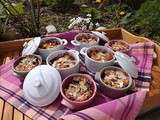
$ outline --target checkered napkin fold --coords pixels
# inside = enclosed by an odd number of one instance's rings
[[[12,72],[11,68],[14,60],[8,63],[1,66],[0,67],[0,97],[11,104],[22,112],[29,117],[33,119],[40,120],[54,120],[58,119],[73,120],[109,120],[107,119],[114,120],[130,120],[135,119],[138,114],[141,107],[145,98],[146,93],[146,89],[150,88],[149,87],[149,82],[151,75],[151,70],[153,58],[153,51],[154,45],[151,43],[137,43],[139,44],[132,45],[132,48],[130,54],[132,56],[136,59],[136,63],[139,71],[139,77],[136,81],[137,88],[139,88],[137,92],[128,95],[118,99],[112,99],[107,97],[100,93],[97,93],[97,96],[94,101],[92,105],[88,108],[81,111],[79,111],[75,112],[71,111],[60,103],[62,99],[60,95],[55,102],[45,107],[37,107],[33,106],[26,101],[23,95],[22,86],[22,78],[18,78],[13,75]],[[64,33],[58,34],[55,36],[67,39],[68,41],[73,39],[73,38],[76,33],[72,32],[66,32],[68,33]],[[141,90],[145,88],[145,91]],[[68,46],[69,48],[72,46]]]
[[[135,58],[135,62],[138,69],[138,77],[139,78],[135,79],[136,85],[137,90],[145,90],[149,91],[149,87],[151,78],[151,72],[153,60],[154,47],[154,43],[152,42],[147,42],[143,43],[139,43],[131,45],[131,51],[129,53],[130,56],[134,58]]]

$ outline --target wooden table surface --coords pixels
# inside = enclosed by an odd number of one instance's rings
[[[32,120],[26,116],[14,107],[7,102],[5,102],[1,97],[0,100],[0,120]],[[7,63],[8,62],[14,57],[18,54],[19,54],[19,53],[15,51],[11,53],[7,53],[2,55],[0,53],[0,65],[3,64]]]
[[[6,102],[2,99],[0,99],[0,120],[32,120],[26,116],[18,110],[8,103]]]

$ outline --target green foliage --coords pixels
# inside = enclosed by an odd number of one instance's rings
[[[136,10],[140,8],[141,4],[147,0],[107,0],[108,4],[112,5],[115,4],[120,4],[118,5],[123,4],[125,4],[131,8],[132,10]]]
[[[121,21],[122,26],[128,29],[129,30],[142,35],[148,37],[150,37],[157,40],[159,43],[160,41],[160,37],[157,36],[160,36],[160,31],[159,33],[160,27],[160,8],[160,4],[159,0],[148,0],[142,4],[139,10],[136,11],[125,16]]]
[[[121,0],[121,1],[129,6],[134,10],[139,8],[141,6],[141,2],[142,3],[146,0]]]
[[[52,7],[56,5],[57,3],[57,1],[55,0],[44,0],[45,4]]]
[[[44,0],[45,3],[49,6],[54,7],[52,6],[57,6],[62,8],[67,9],[73,4],[74,0]]]
[[[24,14],[24,6],[22,2],[16,3],[9,3],[2,0],[1,2],[0,0],[0,18],[4,18],[8,15],[20,15]]]
[[[120,27],[120,22],[123,17],[129,13],[130,13],[131,9],[127,4],[112,4],[112,5],[105,7],[103,11],[103,16],[104,16],[103,18],[105,22],[106,20],[105,26],[108,28],[116,27]]]
[[[124,25],[127,24],[132,21],[132,19],[128,19],[131,17],[132,13],[133,12],[130,12],[126,14],[121,20],[120,24]]]
[[[159,33],[160,27],[160,16],[159,18],[160,14],[160,4],[159,0],[148,0],[143,4],[142,4],[141,8],[136,12],[135,17],[138,30],[139,29],[141,29],[141,32],[146,32],[144,33],[148,36],[157,35],[159,34],[160,36],[160,31]]]
[[[2,26],[2,21],[0,19],[0,33],[4,33],[3,32],[3,28],[2,30],[3,24]],[[0,34],[0,35],[1,35],[2,34]]]
[[[93,24],[93,28],[91,29],[95,28],[94,29],[98,26],[96,26],[97,22],[99,24],[100,19],[103,17],[102,13],[103,12],[95,8],[91,7],[89,8],[81,8],[80,11],[83,16],[88,16],[89,15],[91,19],[90,22],[91,23]],[[87,26],[88,28],[90,27],[88,26]]]
[[[34,22],[31,15],[33,14],[29,13],[26,15],[25,11],[25,7],[23,3],[24,2],[12,3],[8,0],[0,0],[0,25],[1,23],[0,27],[1,27],[0,31],[2,34],[6,32],[5,31],[8,26],[10,26],[16,29],[16,33],[17,32],[24,36],[28,36],[26,37],[37,35],[39,31],[39,29],[34,26],[36,23],[34,25]],[[29,10],[35,11],[39,11],[38,9],[39,8],[38,5],[34,5],[38,8],[36,9],[37,8],[32,7],[33,8]],[[38,23],[39,18],[35,18],[33,15],[35,21]],[[32,4],[31,0],[30,3]],[[32,6],[34,6],[33,4]],[[28,7],[27,5],[26,7]],[[15,20],[15,24],[14,22]],[[31,8],[31,5],[30,7]]]
[[[102,18],[102,14],[100,10],[99,10],[95,8],[92,7],[88,8],[81,8],[81,12],[80,10],[81,14],[85,15],[90,14],[91,14],[92,20],[102,19],[100,18]]]
[[[126,4],[115,4],[108,6],[103,9],[107,11],[105,12],[111,13],[115,13],[116,11],[120,11],[118,12],[123,11],[127,11],[125,12],[130,11],[131,11],[131,8]]]
[[[7,17],[7,13],[3,6],[3,5],[0,4],[0,19],[5,18]]]
[[[1,35],[6,32],[6,29],[8,21],[11,16],[14,17],[12,16],[16,16],[24,14],[24,6],[22,2],[17,3],[13,3],[7,2],[3,0],[1,0],[0,3],[0,34],[1,32],[0,36]]]
[[[7,8],[10,10],[13,15],[20,15],[24,14],[24,6],[22,2],[18,2],[20,3],[12,3],[12,6],[8,4],[7,3]]]

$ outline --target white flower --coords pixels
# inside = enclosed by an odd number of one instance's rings
[[[85,21],[87,24],[90,23],[91,18],[90,20],[90,18],[86,18]]]
[[[89,17],[93,16],[90,14],[85,15],[88,17]]]
[[[76,29],[87,30],[87,26],[89,26],[89,30],[92,30],[94,25],[91,21],[91,17],[90,19],[91,15],[91,14],[86,15],[89,17],[85,18],[81,17],[73,18],[70,20],[70,26],[69,24],[68,29]]]
[[[70,22],[72,22],[76,20],[77,19],[74,18],[70,19]]]
[[[72,27],[77,30],[80,28],[77,26]]]
[[[82,30],[87,30],[87,26],[85,24],[83,27],[82,25]]]
[[[99,28],[100,24],[98,22],[95,24],[97,28],[98,26]]]
[[[68,27],[68,29],[71,29],[72,27],[71,23]]]
[[[79,19],[75,18],[77,19],[74,18],[70,20],[72,21],[68,27],[68,29],[71,29],[77,24],[79,23],[77,21],[80,19],[78,18]]]
[[[92,27],[94,25],[91,21],[90,24]]]
[[[91,22],[90,21],[89,30],[92,30],[93,28],[93,23]]]
[[[77,20],[76,20],[71,23],[73,25],[77,24]]]
[[[77,24],[82,22],[83,18],[79,17],[76,19],[76,22]]]
[[[75,24],[71,23],[68,27],[68,29],[72,29],[73,28]]]

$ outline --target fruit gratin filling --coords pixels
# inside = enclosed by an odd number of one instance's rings
[[[73,79],[64,90],[64,92],[67,98],[73,101],[77,101],[81,102],[79,101],[84,101],[88,99],[92,96],[93,92],[92,86],[91,85],[88,81],[86,77],[78,76],[71,78]]]
[[[45,40],[47,41],[43,41],[40,45],[41,50],[42,49],[46,49],[53,48],[59,45],[60,43],[58,41],[54,40]]]
[[[56,68],[61,69],[70,68],[74,67],[76,63],[76,59],[72,56],[67,53],[66,52],[63,56],[56,58],[52,60],[51,61],[51,65]]]
[[[94,60],[97,61],[106,62],[104,61],[109,61],[113,59],[113,54],[105,51],[93,50],[91,50],[89,54],[89,57]]]
[[[38,58],[37,58],[33,56],[27,56],[23,58],[19,61],[19,63],[15,66],[15,70],[20,71],[30,71],[31,70],[39,64]]]
[[[111,41],[110,47],[111,47],[113,51],[124,51],[130,48],[129,47],[129,46],[123,42],[119,41],[113,41],[112,43]]]
[[[105,84],[111,87],[116,88],[123,88],[128,86],[129,82],[129,78],[127,74],[119,70],[105,70],[102,76],[102,79]]]
[[[89,44],[95,44],[97,42],[96,37],[93,36],[89,34],[85,35],[87,34],[82,34],[82,35],[78,37],[78,41],[82,43]]]

